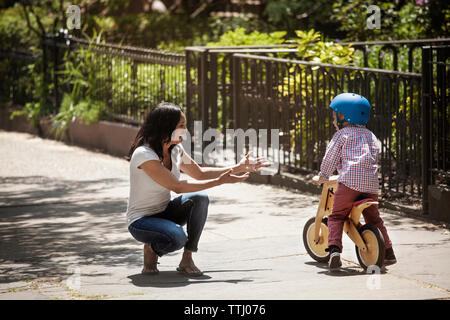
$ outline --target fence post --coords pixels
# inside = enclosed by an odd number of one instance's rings
[[[67,30],[61,29],[58,34],[52,36],[53,40],[53,73],[54,89],[54,112],[56,115],[59,111],[60,105],[60,98],[58,81],[59,63],[59,45],[63,43],[67,40]]]
[[[218,65],[218,55],[215,53],[209,53],[210,60],[209,63],[209,73],[210,71],[209,83],[207,92],[208,96],[208,103],[210,107],[211,113],[211,120],[210,127],[214,128],[218,128],[218,105],[217,101],[218,97],[217,90],[218,92],[218,69],[217,71]],[[223,105],[222,108],[223,110]]]
[[[423,47],[422,52],[422,202],[423,214],[425,215],[429,214],[428,192],[428,186],[430,183],[430,154],[431,156],[430,133],[431,128],[430,119],[430,114],[432,106],[431,104],[432,84],[432,66],[431,64],[432,60],[432,52],[431,47]]]
[[[208,73],[208,64],[207,57],[208,53],[205,49],[205,51],[200,52],[200,57],[199,80],[199,109],[202,122],[202,132],[205,132],[208,126],[208,105],[207,89],[208,81],[207,77]]]
[[[241,89],[241,70],[240,59],[233,54],[232,56],[231,71],[232,72],[231,77],[231,81],[232,85],[231,92],[232,96],[231,98],[232,106],[233,124],[234,130],[235,130],[241,127],[240,110],[240,98],[239,94]],[[234,146],[235,161],[237,164],[240,159],[238,159],[237,146]]]
[[[48,78],[48,72],[47,67],[48,69],[47,52],[47,41],[46,43],[47,38],[46,34],[43,34],[42,37],[41,42],[43,55],[42,56],[42,67],[44,87],[47,88],[48,88],[49,83]]]
[[[138,118],[142,115],[137,113],[139,105],[138,102],[138,81],[137,70],[138,68],[137,63],[139,63],[135,60],[131,60],[130,58],[131,68],[131,95],[132,93],[131,102],[132,100],[131,107],[132,108],[128,107],[127,114],[129,116],[133,116],[137,118]],[[164,90],[163,86],[164,86],[164,79],[162,82],[161,79],[162,77],[160,75],[160,85],[163,89]],[[163,100],[165,100],[164,97],[164,91],[163,92]]]
[[[239,109],[240,111],[239,98],[239,91],[241,88],[241,84],[240,82],[241,78],[240,59],[234,55],[232,57],[232,72],[231,76],[232,86],[231,90],[232,96],[232,106],[233,126],[235,130],[241,126],[239,115],[240,115]]]
[[[107,70],[106,89],[107,87],[106,96],[107,94],[106,100],[106,104],[112,108],[114,114],[115,112],[116,114],[116,108],[114,103],[113,102],[113,94],[112,89],[113,85],[112,76],[112,59],[114,59],[115,58],[111,58],[111,60],[108,60],[107,65]]]
[[[192,79],[190,74],[191,70],[191,65],[190,58],[191,60],[191,55],[194,53],[187,48],[185,50],[186,75],[185,73],[186,81],[186,109],[187,127],[189,131],[189,132],[193,132],[193,122],[191,109],[192,107],[192,103],[191,99],[192,99],[191,93],[193,89]]]
[[[59,62],[58,55],[59,54],[58,49],[58,43],[62,35],[60,31],[56,36],[53,36],[53,66],[54,94],[54,111],[56,115],[59,111],[59,97],[58,78],[58,66]]]

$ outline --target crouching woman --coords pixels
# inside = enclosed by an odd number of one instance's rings
[[[130,190],[127,211],[128,230],[136,240],[144,243],[144,265],[142,273],[147,274],[155,274],[159,272],[157,268],[158,258],[168,253],[184,248],[182,258],[177,269],[181,273],[191,276],[201,276],[202,272],[196,267],[191,254],[198,251],[198,245],[207,217],[209,202],[207,194],[200,191],[226,183],[236,183],[246,180],[251,172],[256,172],[269,165],[264,158],[258,158],[253,161],[249,161],[250,154],[243,158],[241,162],[234,166],[226,168],[208,168],[200,167],[183,149],[181,144],[183,134],[186,130],[186,118],[180,107],[170,103],[162,102],[150,111],[139,131],[130,149],[128,159],[130,163]],[[180,170],[194,179],[189,181],[180,179]],[[170,190],[180,195],[171,199]],[[182,228],[186,224],[186,232]]]

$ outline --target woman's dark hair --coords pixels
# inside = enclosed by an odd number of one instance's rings
[[[180,120],[182,111],[180,107],[172,103],[165,102],[161,102],[149,112],[134,141],[129,151],[128,157],[125,158],[130,162],[134,150],[140,146],[146,143],[154,150],[161,159],[163,158],[163,150],[162,146],[164,141],[168,139],[170,140],[172,134]]]

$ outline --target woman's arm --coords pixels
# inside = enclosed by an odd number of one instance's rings
[[[205,168],[200,167],[190,156],[183,152],[181,159],[180,169],[191,177],[198,180],[206,180],[218,178],[222,174],[232,169],[232,173],[238,173],[238,165],[230,167],[220,168],[209,167]]]
[[[258,158],[252,161],[249,159],[252,153],[250,152],[237,164],[233,166],[223,168],[207,167],[200,167],[190,156],[183,152],[181,159],[180,169],[187,174],[193,178],[199,180],[204,180],[213,179],[218,177],[229,170],[234,174],[245,172],[259,172],[264,167],[270,166],[266,159],[262,158]]]
[[[149,160],[140,165],[140,168],[151,178],[156,182],[167,189],[168,189],[177,193],[183,193],[200,191],[206,189],[226,183],[234,183],[243,181],[248,178],[249,174],[245,174],[241,176],[232,175],[231,169],[222,173],[222,174],[215,178],[202,181],[194,181],[178,180],[159,160]]]

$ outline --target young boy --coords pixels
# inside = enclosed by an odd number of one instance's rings
[[[334,202],[331,213],[328,218],[328,250],[330,254],[329,266],[331,270],[339,268],[342,264],[340,258],[340,252],[342,252],[342,237],[344,221],[350,212],[355,201],[366,198],[371,198],[376,201],[378,200],[378,165],[377,160],[379,149],[376,136],[369,130],[365,126],[370,116],[370,103],[365,97],[352,93],[343,93],[336,96],[329,105],[333,110],[333,123],[337,130],[329,144],[322,162],[319,175],[313,178],[314,184],[320,184],[327,180],[337,168],[339,174],[338,187],[334,195]],[[366,223],[374,225],[380,230],[384,238],[386,250],[385,255],[385,265],[390,265],[397,262],[392,248],[392,244],[378,210],[378,206],[373,205],[362,211]]]

